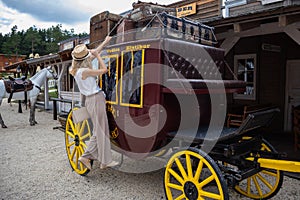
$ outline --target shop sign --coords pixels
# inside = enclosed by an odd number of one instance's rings
[[[196,12],[196,3],[194,3],[186,5],[176,8],[176,16],[180,18],[181,17],[183,17],[195,14]]]
[[[70,42],[67,42],[63,44],[62,45],[63,49],[62,47],[62,50],[71,49],[75,46],[74,45],[73,41],[68,41]]]

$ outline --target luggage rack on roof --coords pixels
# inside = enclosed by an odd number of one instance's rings
[[[174,29],[183,34],[183,38],[187,36],[184,35],[189,35],[194,37],[194,40],[198,41],[198,43],[203,44],[216,44],[217,42],[216,36],[215,36],[214,32],[214,28],[203,24],[199,22],[189,20],[185,18],[178,18],[174,16],[170,15],[166,13],[163,13],[159,14],[163,20],[164,27],[168,27],[169,26],[167,25],[171,23],[170,28]]]
[[[114,29],[121,25],[131,27],[134,22],[136,27],[117,34],[113,37],[114,39],[113,43],[117,44],[140,40],[160,38],[165,37],[177,39],[184,40],[191,42],[210,46],[214,46],[218,43],[216,37],[214,33],[214,28],[201,23],[184,18],[179,18],[169,14],[164,12],[160,13],[157,13],[153,15],[145,17],[136,22],[123,18],[119,21]],[[102,41],[96,41],[92,43],[99,43]]]
[[[144,33],[144,38],[148,28],[155,29],[161,29],[160,33],[157,30],[156,34],[161,34],[160,36],[169,36],[173,38],[182,39],[194,42],[201,44],[213,46],[218,43],[214,32],[214,28],[203,24],[199,22],[194,21],[184,18],[179,18],[172,15],[166,13],[165,11],[161,13],[157,13],[151,16],[145,18],[139,21],[137,26],[140,31]],[[135,38],[138,39],[140,38]]]

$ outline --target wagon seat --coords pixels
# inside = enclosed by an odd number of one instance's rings
[[[164,40],[165,48],[170,50],[179,49],[184,55],[178,55],[178,53],[167,51],[164,62],[169,66],[168,71],[164,76],[165,85],[181,93],[190,93],[192,88],[196,94],[207,94],[211,92],[222,92],[221,88],[225,88],[226,93],[243,92],[246,86],[245,82],[233,79],[235,78],[231,70],[226,65],[224,58],[224,50],[222,49],[190,42],[180,40],[176,40],[168,38]],[[165,92],[170,92],[166,87]],[[207,89],[210,88],[210,91]]]

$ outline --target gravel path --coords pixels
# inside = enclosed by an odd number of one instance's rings
[[[17,113],[18,108],[17,104],[10,105],[3,101],[0,111],[9,129],[0,129],[0,149],[1,153],[0,170],[0,198],[5,200],[24,199],[97,199],[105,200],[108,199],[165,199],[163,187],[163,170],[149,173],[139,174],[126,173],[111,169],[102,170],[98,169],[94,169],[85,177],[80,176],[71,170],[65,151],[64,140],[64,132],[57,130],[53,130],[53,127],[61,125],[56,121],[52,120],[52,114],[47,112],[37,110],[36,117],[38,124],[32,128],[28,123],[29,111],[23,109],[23,113]],[[283,187],[278,194],[272,199],[291,199],[296,200],[300,199],[300,181],[285,177]],[[231,199],[248,199],[240,196],[231,190],[230,195]]]

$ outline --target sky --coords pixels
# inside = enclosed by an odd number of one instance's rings
[[[14,25],[17,25],[19,31],[23,30],[25,31],[29,28],[34,26],[38,29],[46,29],[61,23],[63,31],[65,29],[69,30],[74,29],[75,33],[89,33],[89,23],[91,17],[104,11],[108,11],[112,13],[119,14],[125,11],[132,9],[132,3],[137,2],[137,0],[86,0],[0,0],[0,33],[5,34],[9,33]],[[178,1],[180,0],[152,0],[152,3],[158,3],[163,5],[167,5]],[[143,2],[150,2],[146,0],[143,0]]]

